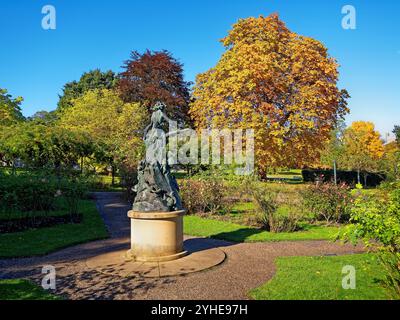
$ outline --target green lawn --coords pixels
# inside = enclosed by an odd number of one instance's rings
[[[302,171],[301,169],[290,169],[292,170],[281,171],[274,174],[269,174],[266,176],[270,179],[281,179],[289,183],[301,183],[303,182]]]
[[[304,230],[296,232],[286,233],[273,233],[254,228],[228,222],[202,218],[197,216],[184,216],[184,232],[189,235],[216,238],[236,242],[256,242],[279,241],[304,240],[328,240],[333,239],[340,229],[336,227],[316,226],[307,225]]]
[[[90,191],[99,192],[103,191],[112,192],[119,192],[124,190],[124,188],[121,184],[121,179],[119,176],[115,176],[114,179],[114,186],[112,183],[112,176],[104,175],[97,175],[93,177],[93,180],[89,187]]]
[[[377,283],[377,279],[381,279],[384,275],[384,271],[379,265],[373,254],[356,254],[354,255],[323,257],[282,257],[277,259],[277,272],[273,279],[257,288],[250,291],[249,295],[254,299],[263,300],[370,300],[387,299],[386,291]],[[342,281],[344,274],[342,274],[342,268],[347,265],[354,266],[356,271],[356,288],[346,290],[342,288]]]
[[[0,280],[0,300],[60,300],[60,298],[48,292],[39,286],[30,281],[22,279],[14,279],[12,280]]]
[[[23,232],[3,234],[0,235],[0,258],[24,257],[38,255],[44,255],[59,249],[69,246],[81,243],[108,237],[107,230],[94,202],[89,200],[82,200],[80,203],[80,211],[83,215],[83,221],[79,224],[63,224],[47,228],[27,230]]]

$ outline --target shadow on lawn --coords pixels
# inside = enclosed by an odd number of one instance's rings
[[[210,236],[211,238],[216,239],[220,239],[228,241],[237,242],[244,242],[251,236],[264,232],[265,230],[253,228],[243,228],[234,231],[228,232],[223,232],[213,235]]]
[[[234,242],[244,242],[249,241],[249,237],[265,232],[269,232],[265,229],[257,228],[252,228],[248,227],[228,232],[223,232],[216,234],[210,236],[210,238],[224,240]],[[289,233],[293,234],[305,232],[311,232],[314,230],[319,228],[320,226],[305,223],[298,225],[298,229],[294,231],[288,232],[283,232],[279,234]],[[280,233],[275,233],[276,235]]]

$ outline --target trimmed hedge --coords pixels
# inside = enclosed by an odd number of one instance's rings
[[[334,179],[334,170],[314,169],[303,169],[302,174],[304,182],[314,182],[320,177],[322,177],[323,182],[332,182]],[[361,182],[365,187],[365,176],[366,178],[366,187],[375,187],[379,185],[386,179],[386,175],[382,174],[366,172],[360,172],[360,178]],[[358,177],[357,179],[358,174],[357,171],[347,171],[337,170],[337,181],[340,183],[345,183],[351,186],[355,186],[357,183]]]

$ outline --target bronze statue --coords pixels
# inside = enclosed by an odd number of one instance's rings
[[[178,131],[165,134],[163,127],[173,122],[164,113],[165,105],[159,102],[153,108],[150,124],[144,129],[144,140],[146,148],[146,158],[139,163],[138,168],[138,182],[134,189],[136,195],[132,210],[140,212],[169,212],[182,210],[182,205],[179,193],[179,188],[177,183],[175,177],[171,175],[166,148],[168,137],[179,132]]]

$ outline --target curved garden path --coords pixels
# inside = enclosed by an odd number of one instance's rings
[[[207,247],[219,247],[228,255],[224,263],[209,270],[177,277],[159,278],[145,278],[138,276],[126,278],[105,275],[94,270],[88,270],[85,264],[85,259],[99,254],[122,249],[129,249],[129,219],[125,216],[129,206],[120,199],[119,193],[95,193],[96,202],[110,233],[110,239],[91,242],[61,250],[43,257],[12,259],[0,260],[0,278],[30,278],[39,284],[42,280],[41,268],[45,265],[53,265],[57,272],[57,284],[56,293],[70,299],[189,299],[193,300],[202,299],[248,299],[247,292],[272,278],[275,272],[274,261],[276,257],[285,256],[309,256],[332,255],[359,253],[363,251],[362,247],[345,246],[325,241],[307,241],[256,243],[234,243],[218,240],[189,237],[185,237],[186,241],[196,242],[195,245]]]

